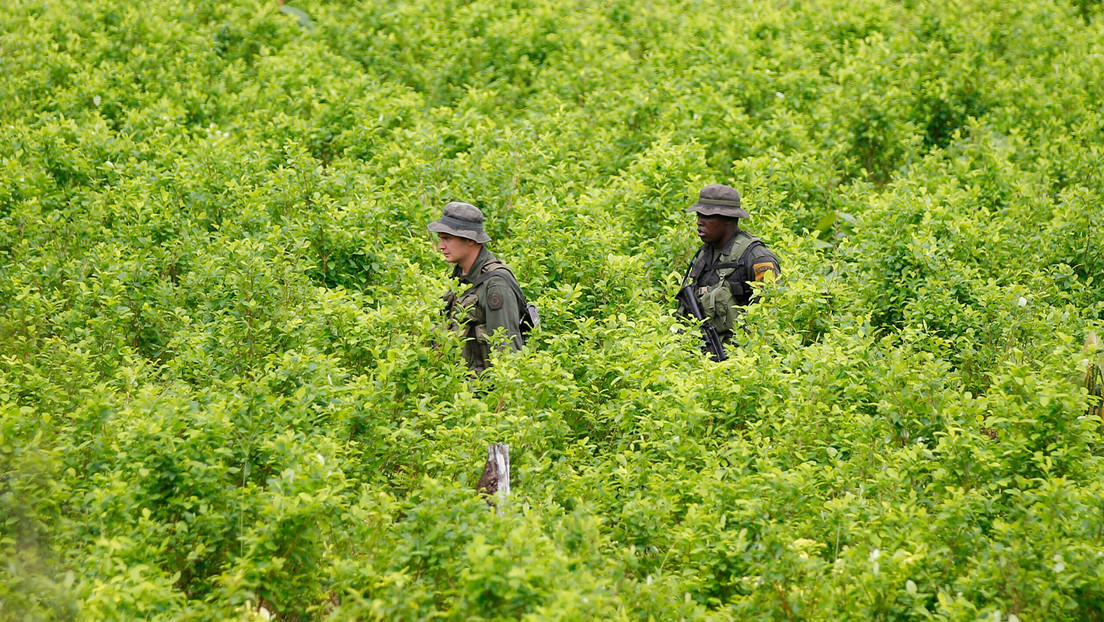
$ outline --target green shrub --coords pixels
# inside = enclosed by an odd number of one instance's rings
[[[529,619],[1098,619],[1101,606],[1101,425],[1081,381],[1084,335],[1104,329],[1104,263],[1096,198],[1102,193],[1100,3],[893,2],[561,4],[540,0],[509,2],[218,3],[144,7],[97,0],[11,3],[0,16],[0,253],[0,619]],[[489,372],[472,379],[439,315],[451,267],[439,259],[425,226],[448,200],[469,200],[484,209],[493,250],[512,266],[543,319],[523,352],[498,353]],[[674,316],[672,297],[697,243],[687,208],[708,182],[737,186],[752,217],[745,225],[781,256],[782,279],[759,288],[723,364],[701,355],[697,328]],[[490,442],[511,445],[512,496],[492,509],[475,490]]]

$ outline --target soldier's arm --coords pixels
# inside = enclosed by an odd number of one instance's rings
[[[782,276],[778,259],[770,249],[765,246],[758,246],[751,250],[751,255],[746,265],[748,266],[748,272],[746,280],[749,284],[755,282],[772,282]]]
[[[522,345],[522,340],[520,332],[520,312],[518,298],[512,290],[511,285],[503,278],[496,277],[488,279],[486,283],[486,292],[483,300],[486,322],[486,330],[488,334],[493,334],[499,327],[505,329],[514,350],[520,349]]]

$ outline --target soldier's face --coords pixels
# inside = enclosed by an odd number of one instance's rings
[[[728,236],[731,235],[730,226],[730,219],[721,216],[697,214],[697,233],[702,242],[708,244],[717,244],[726,241]]]
[[[478,254],[479,249],[479,245],[474,241],[444,233],[439,233],[439,241],[436,247],[439,252],[441,252],[447,262],[452,263],[458,263],[462,265],[467,265],[467,260]]]

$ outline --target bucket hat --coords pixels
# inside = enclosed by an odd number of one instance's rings
[[[704,187],[700,192],[698,201],[686,211],[691,212],[697,212],[705,216],[716,215],[733,218],[750,218],[750,214],[740,206],[741,202],[739,193],[735,189],[723,184],[712,184]]]
[[[481,244],[489,242],[491,239],[484,230],[483,225],[484,218],[482,212],[471,204],[453,201],[444,206],[442,218],[427,225],[429,231],[437,233],[444,233],[458,237],[469,239]]]

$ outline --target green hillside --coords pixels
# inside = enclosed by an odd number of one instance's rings
[[[0,619],[5,620],[1103,620],[1104,604],[1104,442],[1101,417],[1082,377],[1104,354],[1085,339],[1104,332],[1104,17],[1100,0],[965,1],[935,0],[605,0],[413,0],[130,3],[119,0],[12,0],[0,9]],[[780,256],[783,281],[762,289],[728,362],[712,363],[672,312],[679,279],[698,243],[687,208],[710,182],[738,187],[752,216],[746,225]],[[527,347],[472,381],[439,314],[449,272],[425,227],[451,199],[482,207],[495,252],[512,266],[543,318]],[[496,514],[475,491],[490,442],[511,445],[512,495]]]

